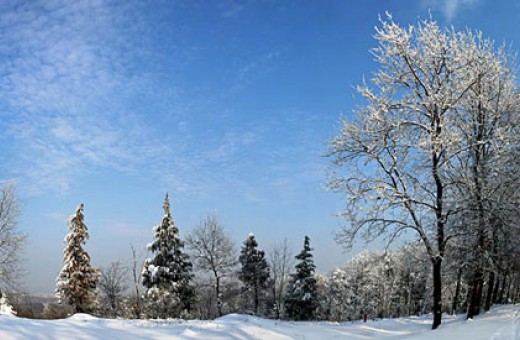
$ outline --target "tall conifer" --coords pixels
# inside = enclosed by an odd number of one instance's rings
[[[266,260],[264,251],[258,250],[258,244],[252,232],[244,242],[239,260],[242,265],[241,271],[239,273],[238,277],[245,285],[247,290],[252,292],[253,296],[253,309],[256,316],[258,314],[259,300],[259,296],[263,288],[266,288],[270,274],[269,270],[269,266]]]
[[[154,241],[148,245],[148,250],[152,252],[153,256],[145,261],[142,275],[143,277],[143,284],[146,290],[144,294],[144,299],[146,303],[146,314],[150,317],[155,318],[184,317],[188,316],[194,297],[194,291],[191,285],[192,273],[192,265],[187,254],[183,252],[184,244],[179,237],[179,230],[172,217],[170,209],[169,197],[167,193],[163,204],[164,214],[161,224],[153,228],[154,232]]]
[[[57,287],[55,292],[60,301],[64,301],[71,305],[75,313],[91,313],[95,311],[98,292],[97,285],[98,283],[99,271],[91,266],[90,261],[90,257],[83,247],[89,237],[88,229],[84,221],[84,217],[83,213],[84,205],[80,204],[77,208],[75,214],[70,217],[68,226],[70,233],[66,236],[64,241],[66,245],[64,251],[64,265],[56,281]]]
[[[295,257],[299,262],[295,265],[296,273],[291,275],[292,278],[288,290],[285,302],[285,307],[287,315],[290,319],[299,320],[309,320],[314,318],[317,305],[317,301],[316,280],[314,276],[315,266],[311,252],[309,236],[305,236],[303,250]]]

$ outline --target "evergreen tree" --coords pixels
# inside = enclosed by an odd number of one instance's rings
[[[154,318],[185,317],[189,314],[194,297],[194,290],[191,285],[192,273],[192,265],[187,254],[183,252],[184,244],[179,237],[179,230],[175,224],[170,211],[170,206],[168,194],[167,193],[163,204],[164,214],[161,224],[153,228],[155,240],[148,245],[148,249],[154,254],[153,258],[148,258],[145,262],[142,274],[142,282],[146,290],[144,296],[148,316]]]
[[[305,236],[303,250],[295,257],[299,262],[295,267],[296,273],[291,275],[292,278],[289,286],[285,302],[286,315],[291,319],[298,320],[309,320],[314,318],[317,305],[317,289],[316,280],[314,276],[315,266],[311,252],[309,236]]]
[[[242,265],[241,271],[239,273],[238,277],[244,284],[247,290],[253,292],[253,300],[254,314],[258,315],[259,295],[262,289],[266,287],[270,275],[269,266],[266,260],[264,251],[258,250],[258,244],[252,232],[244,242],[239,260]]]
[[[11,315],[15,316],[17,313],[9,302],[5,293],[4,294],[0,294],[0,315]]]
[[[66,244],[64,251],[64,265],[56,281],[57,282],[56,295],[59,298],[60,302],[65,301],[73,307],[74,313],[92,313],[97,307],[96,302],[98,294],[97,285],[98,283],[99,271],[91,266],[89,254],[82,248],[89,236],[83,213],[84,205],[80,204],[77,208],[75,214],[69,218],[69,227],[70,233],[66,236],[64,241]]]

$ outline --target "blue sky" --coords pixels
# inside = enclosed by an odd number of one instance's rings
[[[304,235],[310,235],[318,269],[325,272],[349,259],[332,239],[341,222],[334,215],[342,206],[341,198],[322,190],[327,162],[323,157],[327,142],[338,129],[339,114],[347,115],[361,102],[353,89],[376,68],[368,51],[376,44],[372,37],[380,14],[390,10],[396,21],[406,25],[432,14],[441,24],[463,29],[467,26],[478,29],[499,42],[517,45],[520,8],[514,1],[493,2],[484,0],[356,1],[82,1],[49,0],[43,1],[1,1],[0,9],[0,180],[15,179],[25,208],[19,227],[30,236],[26,251],[26,287],[31,292],[50,293],[54,288],[54,280],[60,268],[67,219],[79,202],[85,203],[85,216],[92,236],[86,247],[97,267],[130,256],[129,244],[142,249],[152,238],[151,227],[161,221],[163,196],[167,190],[172,195],[173,215],[184,236],[209,213],[215,213],[239,245],[252,230],[264,249],[286,237],[297,252],[301,248]]]

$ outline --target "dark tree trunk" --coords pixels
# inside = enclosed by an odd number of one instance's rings
[[[494,304],[498,302],[498,297],[499,287],[500,279],[499,275],[497,275],[495,284],[494,285],[494,289],[492,299],[492,303]]]
[[[444,190],[444,184],[441,178],[439,170],[442,162],[442,152],[439,152],[436,147],[432,147],[431,152],[432,177],[435,183],[436,191],[435,204],[436,228],[436,244],[438,252],[432,260],[433,262],[433,320],[432,329],[436,329],[440,326],[442,319],[442,279],[441,275],[442,261],[444,254],[445,247],[444,224],[445,217],[444,212],[443,198]],[[443,113],[439,111],[435,104],[435,112],[430,123],[431,129],[435,131],[431,137],[432,145],[439,141],[443,132],[442,127]]]
[[[258,315],[259,297],[259,291],[257,286],[255,286],[254,289],[254,314],[257,315]]]
[[[498,297],[498,302],[500,303],[504,303],[504,297],[506,285],[507,274],[505,274],[502,280],[501,288]]]
[[[434,259],[433,265],[433,286],[434,284],[433,291],[433,320],[432,329],[436,329],[441,324],[442,316],[442,285],[441,272],[442,258],[439,256]]]
[[[467,319],[472,319],[474,316],[479,315],[482,301],[484,278],[484,267],[485,255],[484,248],[486,244],[483,222],[484,218],[482,214],[483,214],[483,208],[479,210],[480,215],[479,228],[479,232],[477,252],[477,265],[474,273],[473,280],[473,288],[470,303],[468,310]],[[481,202],[479,202],[479,207],[481,206]]]
[[[458,301],[460,293],[462,273],[462,268],[459,268],[458,272],[457,277],[456,289],[452,304],[452,314],[456,314],[457,310]]]
[[[492,271],[489,273],[488,288],[485,305],[484,309],[485,311],[489,311],[491,306],[493,291],[494,289],[495,275],[493,271]]]
[[[469,306],[472,294],[472,289],[473,285],[471,283],[468,287],[468,289],[466,295],[466,299],[464,303],[465,308],[464,311],[465,312],[467,313],[469,309]]]
[[[222,316],[222,305],[220,289],[220,278],[215,272],[216,280],[215,290],[216,296],[217,315],[218,317]]]
[[[484,279],[483,278],[483,274],[481,269],[477,269],[475,274],[472,292],[470,303],[468,310],[467,319],[472,319],[474,316],[479,315],[482,297]]]

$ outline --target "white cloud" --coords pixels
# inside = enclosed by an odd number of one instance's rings
[[[455,18],[462,11],[466,11],[470,6],[474,6],[478,4],[481,0],[425,0],[424,3],[427,7],[431,7],[432,9],[441,11],[445,18],[448,22],[452,22]]]
[[[128,7],[120,6],[113,8],[101,1],[45,1],[29,3],[25,5],[0,8],[0,48],[3,55],[10,56],[0,61],[0,86],[2,90],[0,97],[6,107],[0,113],[3,130],[15,157],[10,159],[12,177],[20,178],[28,191],[35,193],[47,190],[66,191],[75,179],[96,167],[108,167],[130,172],[148,159],[158,156],[165,148],[152,137],[142,118],[127,107],[126,100],[136,95],[139,89],[147,86],[145,77],[135,77],[130,70],[134,69],[133,60],[121,53],[126,49],[134,49],[136,54],[140,53],[138,46],[127,39],[132,29],[139,29],[138,11]]]

